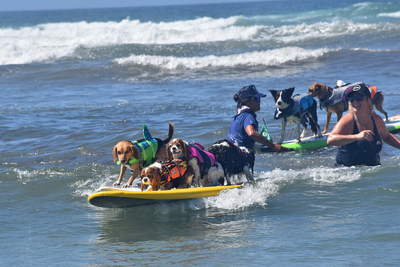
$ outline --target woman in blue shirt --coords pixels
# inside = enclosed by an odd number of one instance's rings
[[[238,93],[234,95],[234,99],[237,103],[238,111],[231,123],[227,138],[231,142],[240,147],[245,147],[250,150],[251,154],[254,160],[254,143],[257,142],[270,148],[276,152],[287,150],[287,149],[277,144],[271,142],[258,132],[258,123],[255,112],[259,111],[261,98],[266,96],[265,94],[259,93],[254,85],[249,85],[240,89]]]

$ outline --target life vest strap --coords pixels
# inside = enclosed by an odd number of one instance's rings
[[[169,182],[174,179],[180,178],[181,177],[186,173],[187,167],[187,162],[180,159],[174,159],[176,160],[162,162],[163,170],[161,174],[161,179]]]

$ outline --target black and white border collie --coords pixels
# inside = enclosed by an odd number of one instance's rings
[[[282,144],[285,138],[286,126],[288,122],[296,124],[296,139],[299,143],[304,136],[305,136],[307,128],[307,124],[309,123],[314,136],[322,137],[318,121],[316,109],[317,109],[317,103],[310,94],[304,94],[300,95],[298,94],[293,96],[294,88],[279,90],[269,90],[273,97],[275,102],[276,108],[274,119],[281,119],[282,121],[281,137],[278,143]],[[303,128],[302,134],[300,132],[300,124],[302,124]]]
[[[221,140],[216,142],[210,147],[206,150],[215,156],[215,159],[223,168],[226,180],[226,184],[239,184],[248,181],[254,181],[252,173],[254,167],[254,162],[250,160],[253,164],[248,162],[247,158],[253,158],[250,151],[244,147],[239,147],[235,145],[227,140]]]

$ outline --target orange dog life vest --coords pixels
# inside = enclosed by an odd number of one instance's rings
[[[162,162],[162,166],[161,179],[163,181],[167,181],[169,182],[174,179],[181,178],[186,173],[187,167],[187,161],[185,161],[180,159],[176,159],[174,160],[169,160]]]
[[[377,91],[377,87],[376,86],[372,86],[367,88],[370,90],[371,95],[371,99],[373,99]]]

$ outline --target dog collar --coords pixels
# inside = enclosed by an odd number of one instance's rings
[[[322,111],[322,108],[325,107],[329,106],[328,102],[330,98],[332,95],[333,89],[330,87],[329,86],[325,96],[321,99],[319,101],[319,106]]]
[[[320,102],[324,102],[324,101],[328,100],[332,93],[333,89],[330,87],[329,86],[325,96],[320,100]]]

